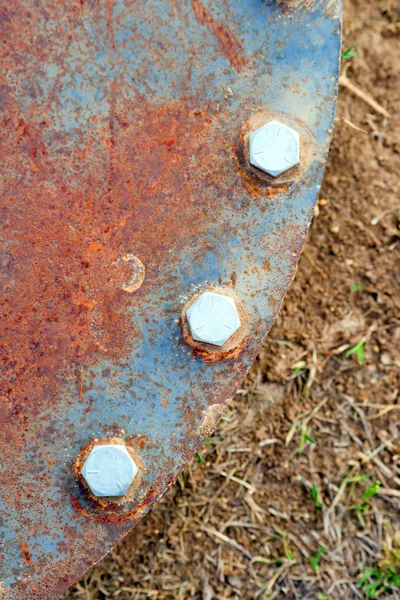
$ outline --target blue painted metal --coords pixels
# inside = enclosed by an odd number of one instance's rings
[[[2,224],[0,234],[3,323],[1,340],[3,353],[0,418],[0,439],[3,455],[0,477],[0,580],[6,599],[54,599],[106,553],[151,507],[189,461],[244,378],[292,280],[312,215],[329,146],[337,88],[340,41],[340,0],[311,0],[291,9],[282,4],[257,0],[108,0],[59,3],[48,0],[1,0],[1,27],[7,43],[2,48],[5,68],[1,77],[3,170]],[[211,361],[189,351],[181,333],[181,309],[198,287],[231,286],[248,313],[248,335],[239,355]],[[106,439],[123,438],[141,460],[141,479],[127,503],[101,504],[91,499],[74,472],[77,460],[96,438]],[[245,141],[256,117],[289,119],[306,143],[302,170],[292,182],[274,185],[247,166]],[[118,285],[120,258],[130,252],[138,256],[147,269],[143,285],[132,295]]]

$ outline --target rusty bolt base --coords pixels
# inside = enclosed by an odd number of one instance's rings
[[[307,170],[314,159],[317,159],[314,136],[304,124],[295,119],[291,119],[285,115],[275,115],[265,111],[258,111],[252,115],[244,124],[240,134],[240,138],[237,148],[237,156],[239,165],[243,171],[243,176],[246,182],[253,182],[253,185],[257,185],[263,187],[267,186],[269,191],[268,195],[272,197],[282,190],[286,191],[290,186],[292,187],[304,180]],[[250,153],[250,143],[252,135],[267,124],[276,121],[297,133],[298,134],[300,143],[299,147],[300,161],[285,171],[277,175],[273,176],[256,167],[252,163]]]
[[[271,176],[275,178],[295,167],[300,163],[300,137],[298,132],[277,120],[272,120],[267,123],[255,131],[251,133],[249,145],[250,160],[250,164]]]
[[[210,344],[221,348],[238,330],[241,324],[234,299],[223,294],[218,294],[214,292],[206,291],[201,294],[186,310],[186,315],[191,333],[192,338],[197,341]]]
[[[103,444],[94,447],[86,460],[81,473],[94,496],[99,497],[122,497],[126,494],[137,474],[138,468],[124,445],[120,444]]]
[[[182,324],[183,336],[187,344],[194,352],[198,356],[202,358],[205,362],[237,357],[242,351],[246,344],[247,346],[246,336],[248,328],[249,317],[242,304],[235,294],[234,290],[229,287],[222,287],[218,288],[210,288],[195,294],[185,306],[182,315]],[[187,316],[187,311],[200,300],[205,292],[221,295],[227,297],[233,301],[236,308],[238,320],[238,327],[230,337],[223,344],[219,346],[194,339],[190,327]]]
[[[132,500],[133,493],[137,491],[140,486],[144,469],[140,455],[131,445],[120,438],[105,438],[103,439],[97,439],[89,443],[79,454],[74,464],[74,470],[77,478],[86,492],[88,498],[106,507],[110,504],[117,505],[123,504]],[[125,468],[130,465],[132,466],[124,480],[115,479],[115,485],[108,486],[107,489],[111,490],[111,495],[106,495],[106,488],[97,480],[90,480],[97,475],[86,472],[89,470],[100,470],[99,466],[92,467],[91,460],[96,457],[97,453],[102,452],[107,448],[120,450],[120,452],[113,453],[124,461]],[[104,466],[107,471],[107,463]],[[118,485],[117,481],[119,481],[121,488]],[[125,454],[125,458],[121,455]]]

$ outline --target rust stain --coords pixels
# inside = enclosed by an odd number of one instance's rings
[[[115,38],[114,33],[113,18],[114,0],[106,0],[106,21],[107,33],[113,49],[115,48]]]
[[[132,277],[132,265],[125,261],[116,262],[131,251],[133,239],[144,264],[151,261],[161,268],[170,258],[166,249],[199,235],[201,220],[185,219],[185,210],[191,210],[191,184],[176,175],[196,152],[201,162],[209,151],[200,147],[209,126],[208,118],[199,113],[183,113],[180,107],[168,106],[156,109],[143,105],[142,116],[137,112],[136,127],[120,125],[118,119],[113,119],[119,143],[113,146],[113,168],[109,171],[110,132],[106,125],[101,139],[96,141],[99,148],[98,160],[93,160],[83,179],[79,164],[93,153],[92,141],[77,155],[64,156],[62,167],[78,174],[79,186],[71,187],[62,176],[62,168],[56,173],[42,136],[41,125],[26,123],[16,105],[8,103],[2,123],[2,136],[16,140],[8,146],[9,161],[16,167],[23,164],[37,173],[36,179],[6,177],[2,208],[3,227],[0,242],[6,248],[2,300],[2,338],[0,342],[0,396],[5,404],[1,419],[8,423],[29,396],[32,415],[53,401],[67,377],[75,373],[78,391],[83,401],[82,369],[103,357],[117,361],[128,354],[137,335],[129,311],[132,299],[123,288]],[[141,158],[137,158],[137,139],[141,139]],[[118,114],[122,117],[129,107],[121,106]],[[206,174],[199,176],[199,186],[204,185]]]
[[[199,0],[192,0],[192,4],[196,17],[200,23],[208,27],[217,37],[221,42],[225,56],[226,56],[235,70],[238,71],[245,67],[248,61],[243,52],[241,44],[229,28],[216,22],[212,15],[208,12]]]
[[[73,496],[71,496],[71,503],[74,509],[85,517],[98,522],[115,523],[122,523],[128,520],[137,518],[140,513],[150,507],[160,493],[161,489],[162,489],[160,484],[157,489],[153,488],[150,488],[145,496],[144,500],[139,504],[130,512],[117,514],[121,507],[117,505],[108,504],[106,511],[102,512],[99,511],[91,513],[86,509],[81,506],[79,500]],[[168,485],[169,485],[175,480],[173,479]],[[100,507],[96,507],[97,510]]]
[[[205,362],[213,362],[222,360],[227,359],[233,359],[238,358],[245,349],[251,340],[248,338],[238,345],[238,346],[227,351],[216,351],[210,352],[209,349],[205,350],[198,348],[191,348],[194,355],[200,358]],[[206,344],[203,345],[206,346]]]
[[[25,564],[30,565],[38,566],[41,564],[40,563],[32,561],[32,556],[27,547],[25,542],[21,541],[20,544],[20,548],[23,555],[23,560]]]

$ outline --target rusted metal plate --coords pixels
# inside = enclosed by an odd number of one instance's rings
[[[340,0],[310,0],[296,3],[249,0],[76,0],[67,3],[44,0],[0,0],[2,42],[1,107],[2,184],[0,249],[1,257],[1,393],[0,428],[2,459],[0,474],[0,598],[53,600],[98,560],[151,508],[200,446],[246,374],[292,280],[312,214],[328,150],[335,103],[340,42]],[[180,316],[187,301],[201,289],[225,289],[236,296],[246,316],[245,337],[233,352],[209,355],[201,348],[191,350],[186,343]],[[138,458],[142,475],[127,500],[99,503],[91,499],[73,471],[95,439],[124,439]],[[273,117],[290,124],[302,137],[302,164],[290,175],[273,181],[248,165],[248,134]]]

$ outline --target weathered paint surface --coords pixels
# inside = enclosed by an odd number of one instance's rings
[[[335,101],[340,43],[340,0],[311,0],[295,5],[258,0],[79,0],[64,2],[49,0],[1,0],[1,170],[0,277],[1,283],[0,490],[0,596],[15,600],[54,599],[107,551],[150,509],[189,460],[244,377],[292,279],[312,215],[328,149]],[[179,317],[190,295],[209,286],[232,286],[248,312],[249,332],[241,354],[210,362],[191,352],[183,340]],[[274,188],[247,168],[242,141],[253,115],[264,112],[267,118],[289,118],[308,139],[307,163],[297,181]],[[140,484],[124,504],[95,504],[74,476],[74,461],[95,438],[123,438],[142,463]],[[146,269],[135,274],[128,256]]]

